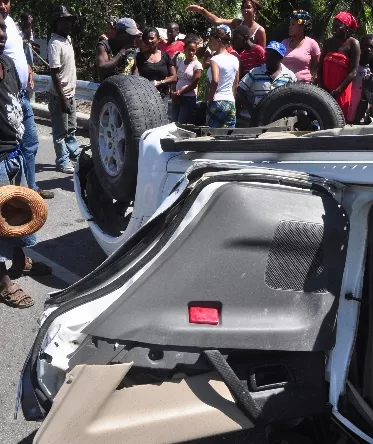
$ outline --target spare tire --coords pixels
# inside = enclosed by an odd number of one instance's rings
[[[272,91],[259,102],[255,110],[254,123],[255,126],[265,126],[284,117],[289,117],[293,115],[295,111],[306,111],[308,116],[312,119],[318,121],[321,130],[341,127],[345,126],[345,119],[342,111],[340,107],[333,97],[326,91],[312,84],[298,82],[285,85],[277,88]]]
[[[140,138],[145,131],[168,123],[166,109],[159,93],[153,84],[146,79],[138,76],[115,75],[103,81],[97,90],[92,104],[90,120],[90,134],[92,154],[95,170],[100,182],[110,197],[119,201],[128,203],[134,199],[136,190],[138,163],[138,150]]]

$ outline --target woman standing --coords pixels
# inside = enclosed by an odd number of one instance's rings
[[[169,96],[170,86],[171,84],[176,82],[177,79],[175,67],[168,53],[162,52],[157,48],[160,40],[158,29],[149,27],[145,29],[142,36],[142,40],[145,46],[141,52],[137,53],[136,60],[136,74],[146,78],[154,84],[160,93],[163,99],[167,101]]]
[[[176,66],[178,81],[176,85],[176,91],[172,94],[173,102],[173,121],[184,124],[189,123],[192,112],[196,109],[197,91],[198,85],[202,72],[202,65],[198,60],[196,56],[198,45],[195,37],[191,36],[185,40],[184,55],[185,53],[185,59],[177,59]]]
[[[358,28],[357,20],[349,12],[341,12],[334,18],[332,32],[333,36],[326,40],[321,54],[318,73],[318,79],[319,85],[331,93],[341,107],[344,115],[347,118],[351,100],[352,81],[356,76],[358,68],[360,56],[360,49],[359,42],[351,36],[352,31]]]
[[[312,24],[311,17],[308,12],[301,10],[297,11],[294,11],[290,17],[289,34],[290,38],[286,39],[282,42],[286,49],[285,56],[282,63],[296,75],[298,81],[310,83],[312,80],[317,78],[317,69],[320,58],[321,51],[317,42],[309,37],[312,29]]]
[[[227,49],[230,44],[230,37],[228,33],[222,29],[216,29],[211,32],[209,46],[216,54],[211,58],[210,67],[208,71],[208,77],[210,82],[210,86],[207,101],[207,122],[208,126],[218,128],[234,128],[236,123],[236,116],[235,99],[239,78],[239,60],[235,56],[230,54]]]
[[[190,12],[200,13],[209,21],[215,25],[229,25],[233,29],[240,25],[244,25],[248,27],[250,31],[251,41],[265,48],[266,44],[266,33],[264,28],[255,21],[257,13],[262,8],[257,0],[243,0],[241,6],[241,11],[243,20],[237,18],[235,19],[228,19],[220,18],[201,6],[197,5],[191,5],[186,9]]]

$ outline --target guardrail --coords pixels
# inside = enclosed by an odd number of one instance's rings
[[[99,85],[99,83],[90,82],[86,81],[78,80],[76,90],[75,96],[76,98],[88,101],[92,101],[96,91]],[[40,92],[44,92],[48,91],[50,79],[50,76],[44,75],[36,75],[35,73],[34,78],[35,87],[34,91]]]

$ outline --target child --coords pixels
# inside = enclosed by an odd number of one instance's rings
[[[176,86],[176,91],[172,93],[173,103],[173,121],[180,123],[185,124],[190,122],[191,116],[196,107],[198,85],[202,72],[202,65],[198,60],[196,56],[198,45],[198,37],[189,36],[185,41],[185,47],[184,49],[185,59],[179,58],[176,63],[176,67],[178,80]]]
[[[240,78],[247,74],[250,70],[256,67],[260,66],[264,64],[265,50],[259,45],[253,43],[250,39],[250,32],[248,27],[244,25],[239,25],[233,32],[233,48],[238,52],[240,61]]]

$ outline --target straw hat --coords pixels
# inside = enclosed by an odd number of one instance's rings
[[[47,207],[42,197],[36,192],[28,188],[17,186],[9,185],[0,187],[0,236],[11,237],[20,237],[34,233],[42,227],[46,221],[47,217]]]

